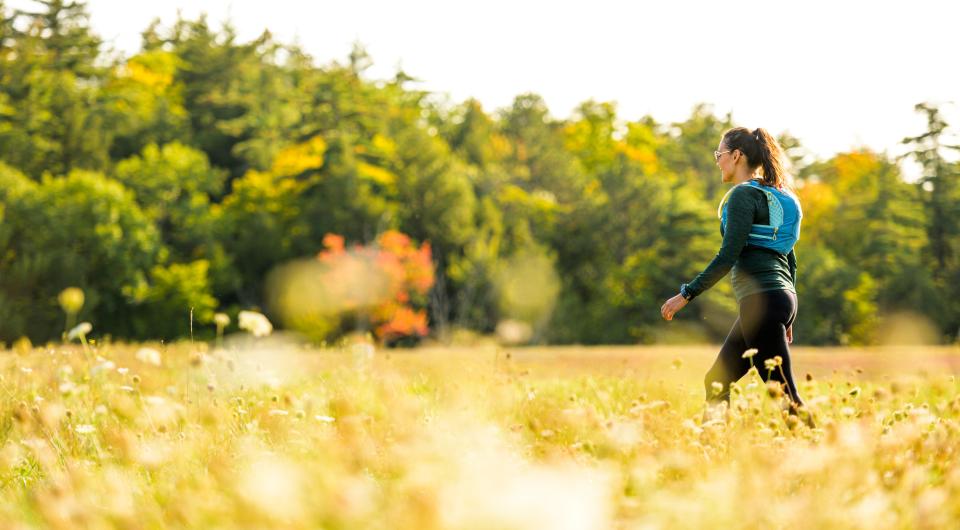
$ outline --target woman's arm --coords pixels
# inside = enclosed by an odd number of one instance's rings
[[[730,194],[727,205],[727,221],[720,250],[707,267],[688,284],[686,288],[691,300],[711,287],[727,274],[735,263],[746,244],[756,213],[756,201],[752,191],[746,187],[740,187]]]
[[[796,278],[797,272],[797,261],[795,251],[793,248],[787,256],[788,264],[792,282],[793,282],[794,288],[797,288],[797,282]]]
[[[796,290],[797,288],[797,261],[795,251],[796,250],[792,249],[791,250],[787,257],[791,279]],[[792,344],[793,338],[792,323],[786,331],[787,340],[788,344]]]

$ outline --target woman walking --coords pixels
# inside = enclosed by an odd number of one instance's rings
[[[665,302],[660,310],[664,319],[671,320],[676,312],[731,271],[732,284],[739,307],[739,314],[704,382],[708,404],[716,405],[729,400],[730,385],[748,372],[752,363],[757,365],[761,376],[781,383],[784,394],[789,398],[791,415],[803,405],[793,378],[789,348],[793,338],[793,325],[797,312],[795,243],[799,237],[802,214],[798,198],[785,186],[785,176],[781,163],[782,152],[776,140],[764,129],[749,130],[741,127],[729,130],[723,136],[714,157],[721,171],[721,181],[735,184],[721,202],[718,212],[723,240],[719,252],[707,267],[689,283],[681,285],[679,293]],[[767,360],[780,365],[770,372],[763,367]],[[743,354],[752,347],[758,350],[752,359]]]

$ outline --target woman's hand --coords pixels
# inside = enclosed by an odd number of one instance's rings
[[[665,320],[671,321],[674,315],[674,314],[685,306],[688,302],[681,294],[677,294],[664,303],[661,308],[661,314]]]
[[[787,343],[791,345],[793,341],[793,337],[792,324],[787,328],[786,333]]]

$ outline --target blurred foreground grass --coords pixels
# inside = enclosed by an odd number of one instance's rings
[[[584,529],[605,528],[948,528],[960,519],[960,428],[960,388],[955,380],[960,354],[956,348],[794,349],[795,375],[819,425],[813,430],[786,421],[764,384],[744,378],[728,419],[703,421],[703,376],[716,354],[716,347],[604,348],[467,348],[375,351],[367,345],[308,351],[272,338],[237,342],[209,352],[204,345],[100,345],[88,350],[73,346],[0,353],[0,525],[4,528],[181,528]]]

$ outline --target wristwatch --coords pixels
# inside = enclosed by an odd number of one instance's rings
[[[680,286],[680,293],[683,298],[688,301],[690,301],[693,297],[689,292],[687,289],[687,284],[685,283]]]

